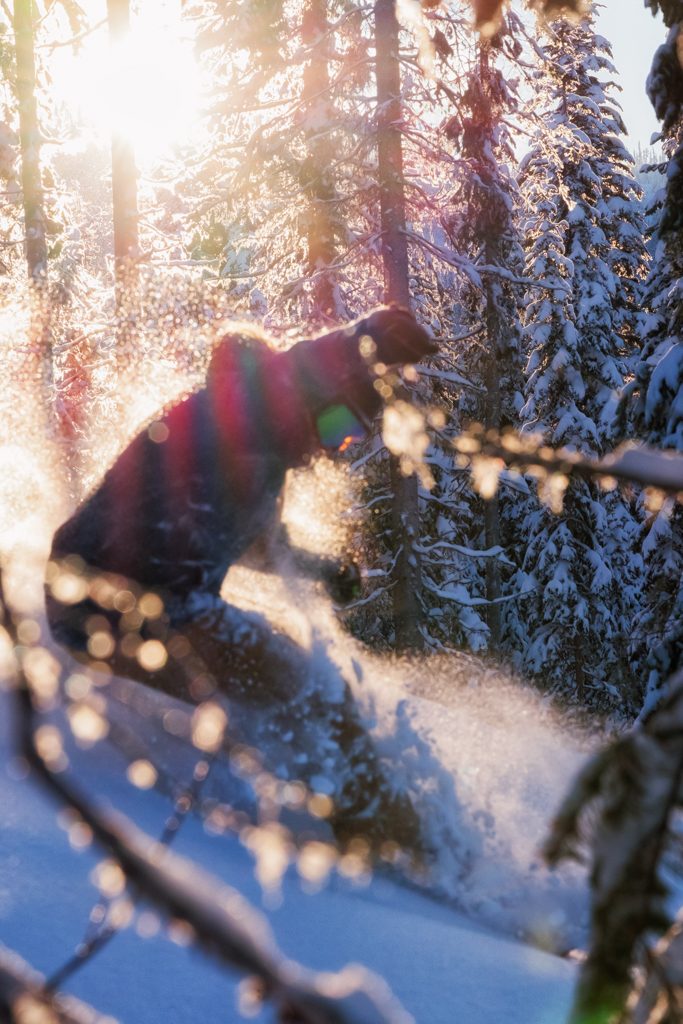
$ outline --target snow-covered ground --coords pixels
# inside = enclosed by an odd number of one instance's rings
[[[316,894],[306,893],[296,872],[290,871],[283,880],[281,903],[267,913],[280,948],[289,957],[317,970],[337,970],[350,961],[365,964],[384,977],[399,1000],[417,1021],[450,1024],[455,1019],[494,1024],[504,1017],[508,1022],[562,1021],[569,1004],[575,968],[566,961],[494,934],[438,902],[381,877],[361,887],[333,875],[329,884]],[[102,855],[91,849],[76,853],[56,818],[56,807],[31,778],[19,778],[7,761],[12,726],[6,693],[1,704],[3,766],[0,793],[0,938],[45,974],[56,970],[81,940],[98,893],[89,876]],[[235,1020],[236,980],[190,949],[170,941],[163,932],[143,939],[138,932],[152,929],[149,913],[133,922],[68,983],[67,989],[121,1021],[142,1024]],[[236,840],[207,835],[197,819],[186,820],[174,847],[241,891],[253,904],[262,905],[262,894],[254,879],[252,858]],[[153,791],[143,792],[127,783],[115,759],[104,755],[92,763],[87,783],[134,816],[153,834],[159,831],[168,812],[168,799]]]
[[[536,854],[551,813],[584,755],[587,741],[568,732],[534,694],[472,659],[431,663],[428,676],[419,662],[397,662],[371,656],[336,632],[327,606],[318,598],[297,601],[300,611],[273,587],[268,598],[275,620],[286,606],[288,627],[304,641],[306,630],[327,634],[327,654],[354,680],[359,700],[387,762],[417,792],[423,818],[435,818],[445,842],[452,841],[434,880],[443,895],[424,894],[383,876],[353,881],[334,870],[317,892],[292,863],[276,890],[264,892],[255,879],[253,855],[233,836],[211,834],[197,817],[187,816],[172,847],[238,891],[266,914],[283,955],[315,970],[333,971],[355,961],[380,974],[414,1020],[431,1024],[560,1021],[567,1015],[575,973],[574,964],[531,945],[562,950],[582,941],[585,925],[585,885],[580,873],[548,873]],[[0,695],[0,940],[48,976],[67,960],[83,937],[98,894],[92,871],[103,855],[91,847],[78,851],[71,846],[67,823],[38,783],[18,770],[13,757],[12,694]],[[109,945],[68,981],[65,988],[122,1022],[144,1023],[236,1020],[239,981],[161,927],[144,907]],[[86,750],[70,747],[71,768],[93,796],[118,808],[154,838],[160,835],[172,805],[162,786],[142,791],[127,780],[125,758],[107,739]],[[165,777],[189,781],[198,752],[163,729],[164,697],[122,681],[108,688],[109,716],[140,743]],[[235,780],[219,763],[206,782],[203,796],[232,799]],[[249,605],[249,579],[235,574],[233,582]],[[250,581],[261,597],[264,580]],[[265,1009],[256,1019],[271,1020]]]

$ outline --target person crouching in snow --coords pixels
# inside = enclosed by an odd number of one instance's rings
[[[263,338],[243,333],[227,334],[213,351],[204,387],[158,414],[130,443],[89,496],[54,535],[51,556],[52,573],[64,565],[93,579],[88,596],[74,603],[59,602],[48,579],[46,597],[48,619],[54,638],[77,656],[106,660],[113,671],[197,703],[217,691],[231,700],[231,724],[239,723],[269,763],[295,752],[296,770],[287,773],[304,781],[329,776],[335,803],[331,821],[338,838],[361,834],[380,842],[387,839],[414,846],[418,825],[407,797],[393,793],[346,683],[330,664],[325,685],[320,685],[312,658],[290,639],[274,630],[264,617],[235,608],[221,599],[220,590],[229,568],[243,557],[275,520],[287,469],[304,465],[319,451],[338,449],[349,437],[361,438],[382,406],[372,365],[401,366],[435,352],[437,346],[406,309],[381,308],[346,327],[300,342],[285,352],[274,351]],[[144,649],[167,655],[140,657]],[[261,719],[269,725],[259,733]]]

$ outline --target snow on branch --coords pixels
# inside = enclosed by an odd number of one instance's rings
[[[0,944],[0,1020],[12,1022],[43,1022],[47,1024],[112,1024],[112,1018],[103,1016],[91,1007],[70,995],[54,993],[46,989],[44,977],[27,964],[17,953]]]
[[[419,553],[425,555],[440,550],[451,550],[470,558],[482,559],[495,558],[508,565],[514,565],[511,561],[505,557],[504,550],[500,545],[486,549],[477,549],[453,543],[439,541],[428,545],[415,544],[415,550]]]
[[[683,495],[683,454],[671,451],[664,451],[628,442],[603,458],[589,458],[567,448],[554,449],[546,445],[539,435],[486,431],[476,424],[469,431],[458,436],[451,442],[456,450],[473,464],[480,458],[497,460],[500,469],[503,465],[545,476],[558,475],[566,477],[576,476],[584,479],[611,480],[634,483],[673,495]]]
[[[480,393],[484,393],[484,388],[455,371],[444,371],[431,367],[420,366],[420,376],[439,380],[444,382],[453,383]],[[463,339],[453,339],[457,341],[463,340],[481,332],[479,330],[463,336]]]
[[[492,599],[473,597],[469,595],[466,589],[462,584],[450,583],[445,586],[438,586],[428,578],[424,578],[424,588],[443,600],[452,602],[463,607],[473,608],[478,607],[487,607],[505,604],[522,598],[534,592],[535,588],[531,588],[504,596]]]
[[[646,945],[669,926],[667,899],[669,895],[664,871],[666,851],[674,840],[674,816],[683,806],[683,672],[671,677],[664,700],[642,723],[597,754],[580,773],[556,818],[544,852],[551,866],[566,858],[581,859],[586,854],[592,866],[592,930],[590,952],[581,973],[570,1024],[623,1020],[623,1011],[631,990],[633,969],[637,962],[648,964],[653,956]],[[680,1019],[666,1015],[655,1019]]]
[[[481,275],[498,277],[511,283],[522,285],[528,288],[534,288],[570,294],[567,288],[558,286],[557,280],[553,281],[519,276],[503,267],[485,264],[479,264],[446,249],[415,231],[405,230],[405,234],[409,240],[435,256],[446,264],[455,268],[465,275],[476,289],[482,287]]]
[[[475,16],[475,25],[484,37],[492,36],[499,29],[503,11],[507,0],[470,0]],[[586,0],[530,0],[529,6],[533,8],[544,18],[552,19],[560,16],[578,18],[585,12],[588,6]]]
[[[385,407],[383,435],[386,446],[401,460],[401,469],[404,474],[417,473],[427,493],[433,480],[425,458],[428,447],[428,430],[433,431],[457,452],[456,466],[471,473],[474,490],[487,501],[495,495],[507,469],[511,471],[507,476],[527,474],[538,479],[540,497],[557,513],[561,512],[564,495],[572,477],[595,481],[610,491],[620,483],[634,483],[644,488],[648,507],[660,509],[667,494],[683,501],[683,454],[628,442],[602,458],[589,457],[569,448],[553,448],[547,445],[541,435],[488,430],[476,423],[453,438],[444,433],[446,417],[442,410],[434,409],[421,411],[400,400],[392,400]],[[439,500],[425,492],[424,500]]]

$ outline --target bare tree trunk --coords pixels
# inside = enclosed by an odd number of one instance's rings
[[[13,10],[13,24],[15,39],[16,81],[19,111],[21,170],[25,231],[25,252],[28,275],[31,286],[28,354],[26,358],[25,377],[29,402],[40,402],[40,408],[47,416],[46,428],[50,424],[54,408],[54,379],[50,323],[50,308],[47,288],[48,278],[48,263],[43,192],[40,161],[41,136],[37,109],[32,0],[15,0]]]
[[[387,299],[409,306],[410,302],[408,253],[407,249],[403,168],[402,139],[399,126],[402,115],[400,94],[401,84],[399,58],[399,29],[394,7],[394,0],[375,0],[375,32],[378,122],[378,167],[382,238],[382,251]]]
[[[499,433],[501,428],[501,404],[500,377],[504,362],[502,332],[504,328],[500,321],[498,303],[500,284],[498,280],[488,278],[485,290],[485,318],[488,347],[485,372],[484,426]],[[497,557],[491,557],[486,560],[486,598],[488,603],[486,615],[489,628],[489,645],[492,652],[498,652],[501,646],[502,628],[500,607],[501,587],[500,563]],[[485,502],[484,520],[485,548],[499,547],[501,543],[499,489],[495,494]],[[489,93],[490,87],[489,44],[483,39],[479,44],[480,79]],[[488,239],[485,248],[485,262],[494,265],[500,263],[500,237]]]
[[[40,164],[40,148],[41,142],[35,93],[36,81],[31,0],[14,0],[14,26],[20,129],[21,169],[26,240],[25,247],[29,278],[38,285],[47,280],[47,250]]]
[[[117,287],[117,305],[120,304],[121,293],[129,279],[139,252],[138,235],[137,172],[133,147],[119,127],[115,125],[112,136],[112,191],[115,268]],[[123,46],[130,30],[130,19],[129,0],[107,0],[107,8],[110,46],[117,47]]]
[[[487,601],[491,602],[487,607],[487,623],[489,627],[490,637],[489,644],[492,652],[499,652],[501,645],[501,616],[500,612],[501,582],[500,566],[497,557],[489,557],[486,561],[486,595]],[[498,492],[485,503],[485,544],[487,548],[500,546],[500,525]]]
[[[586,696],[586,684],[585,663],[586,657],[583,649],[587,639],[577,632],[573,639],[576,686],[576,697],[583,706]]]
[[[396,301],[406,307],[410,307],[409,268],[406,229],[402,142],[399,125],[401,118],[399,47],[399,29],[393,0],[376,0],[374,7],[378,119],[378,169],[385,292],[386,301]],[[398,648],[420,649],[423,645],[419,627],[420,611],[421,567],[416,545],[419,529],[418,488],[417,477],[403,477],[397,459],[391,458],[391,479],[394,496],[392,513],[394,536],[400,551],[394,571],[393,609],[396,644]]]
[[[303,45],[309,49],[309,57],[303,78],[304,109],[311,123],[307,131],[308,154],[302,170],[302,183],[309,198],[307,234],[308,248],[307,272],[313,281],[313,320],[336,320],[339,313],[333,277],[329,270],[335,256],[335,242],[331,212],[335,193],[329,170],[332,160],[332,147],[323,127],[329,120],[329,71],[327,55],[327,37],[328,29],[326,0],[308,0],[303,15],[301,32]]]
[[[499,348],[498,342],[500,328],[491,283],[486,288],[486,320],[489,348],[486,367],[485,427],[499,432],[501,427],[500,368],[498,356]],[[497,557],[489,557],[486,561],[486,599],[490,602],[487,607],[487,622],[490,633],[490,649],[494,652],[500,651],[501,641],[501,619],[499,599],[501,595],[501,582],[500,565]],[[484,521],[485,545],[487,549],[501,545],[499,490],[485,502]]]

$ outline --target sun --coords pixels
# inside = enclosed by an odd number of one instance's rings
[[[173,146],[191,141],[199,129],[202,87],[200,71],[193,54],[192,42],[182,21],[180,0],[163,0],[132,6],[130,34],[123,40],[111,45],[106,26],[106,5],[104,0],[91,0],[86,7],[92,23],[102,25],[86,39],[77,54],[57,52],[52,60],[51,74],[53,86],[61,102],[99,138],[115,133],[133,144],[138,164],[143,167],[164,156]]]

